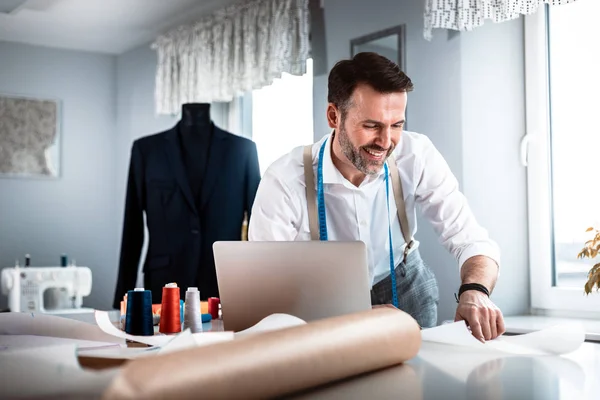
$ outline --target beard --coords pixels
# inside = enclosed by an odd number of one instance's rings
[[[392,143],[384,158],[380,161],[371,160],[365,157],[362,150],[371,150],[379,152],[387,151],[383,148],[375,144],[369,144],[359,147],[355,147],[351,141],[345,129],[345,125],[342,121],[339,133],[339,140],[342,151],[346,158],[361,172],[367,175],[372,175],[376,174],[380,171],[387,159],[392,153],[395,147]]]

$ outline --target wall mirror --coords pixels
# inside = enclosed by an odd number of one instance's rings
[[[355,38],[350,41],[350,49],[351,57],[361,52],[375,52],[397,63],[400,67],[402,71],[406,72],[406,44],[405,25],[399,25],[379,31],[370,34]],[[408,108],[407,106],[406,119],[404,129],[407,129],[408,123]]]

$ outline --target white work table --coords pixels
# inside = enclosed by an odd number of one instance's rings
[[[493,400],[516,399],[543,400],[600,399],[600,343],[584,342],[576,352],[561,356],[527,356],[481,352],[474,349],[429,342],[423,342],[418,355],[404,364],[285,397],[298,400],[311,399],[413,399],[418,400],[457,399],[489,399]],[[104,387],[95,385],[83,398],[99,398]],[[205,331],[222,331],[221,320],[204,324]],[[76,319],[93,323],[89,315]],[[0,356],[0,372],[9,366],[2,365]],[[0,387],[5,384],[0,373]],[[68,392],[61,397],[71,397]],[[111,382],[107,380],[106,386]]]
[[[373,399],[448,400],[459,399],[472,400],[566,400],[575,399],[588,400],[600,398],[600,344],[586,342],[575,352],[561,357],[538,357],[510,356],[498,358],[482,356],[474,352],[447,345],[432,343],[424,343],[417,357],[402,365],[352,379],[324,388],[289,397],[296,400],[315,399]]]

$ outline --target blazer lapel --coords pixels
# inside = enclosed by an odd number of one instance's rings
[[[227,144],[227,139],[230,134],[213,125],[214,129],[208,159],[201,190],[199,208],[203,209],[207,202],[225,161],[226,160]]]
[[[182,159],[181,149],[177,135],[177,127],[174,127],[166,136],[167,144],[165,148],[170,164],[176,179],[180,186],[185,198],[193,212],[197,214],[197,211],[189,182]]]

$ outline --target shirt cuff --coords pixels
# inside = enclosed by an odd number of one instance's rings
[[[461,252],[458,259],[458,264],[461,270],[465,262],[470,258],[477,255],[486,256],[494,260],[500,269],[500,252],[498,246],[493,243],[476,243],[471,245],[470,245]]]

